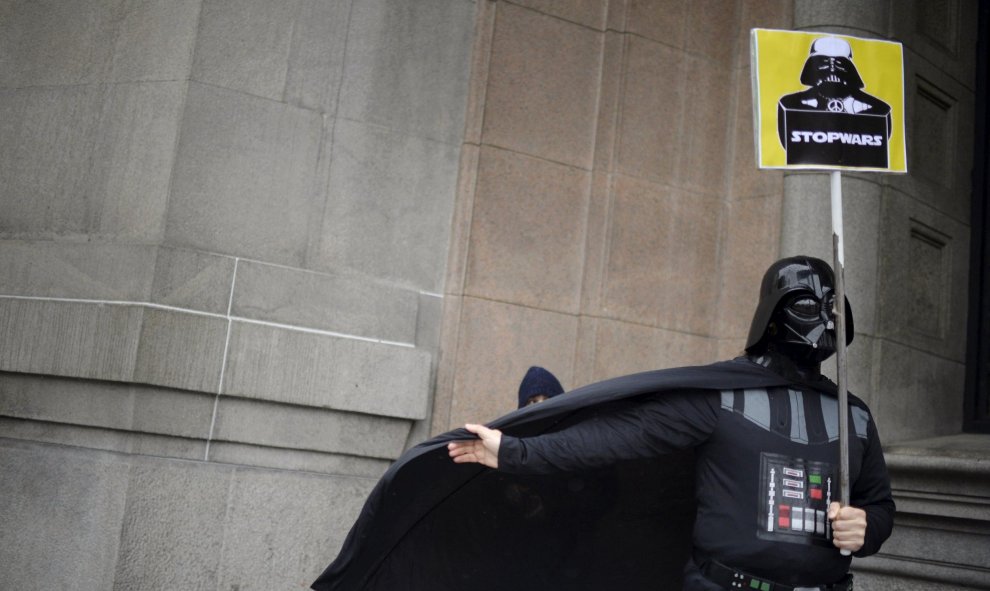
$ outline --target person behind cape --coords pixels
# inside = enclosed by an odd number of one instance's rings
[[[336,557],[311,586],[318,591],[462,590],[521,591],[621,589],[631,591],[682,588],[689,591],[729,589],[848,589],[851,557],[839,553],[844,548],[858,557],[873,555],[890,535],[895,509],[876,425],[865,402],[849,394],[849,507],[837,505],[838,409],[835,384],[820,375],[820,363],[835,352],[833,273],[825,261],[795,256],[775,262],[765,273],[744,356],[710,365],[649,371],[594,383],[499,417],[486,426],[472,425],[439,435],[406,451],[377,482]],[[520,482],[542,496],[543,512],[533,515],[504,493]],[[577,482],[592,498],[556,494],[562,482]],[[853,339],[852,313],[846,300],[847,343]],[[583,509],[596,502],[599,512]]]
[[[559,381],[551,372],[540,366],[531,366],[520,383],[518,391],[518,408],[522,408],[548,400],[565,392]]]
[[[518,474],[552,474],[587,468],[597,458],[617,459],[654,456],[691,446],[697,450],[696,512],[692,554],[685,568],[684,590],[709,591],[724,589],[851,589],[850,558],[839,553],[841,548],[861,557],[875,553],[890,535],[895,509],[876,426],[865,403],[850,395],[850,424],[856,428],[850,443],[850,507],[837,504],[838,403],[820,374],[820,364],[835,352],[834,303],[834,275],[826,262],[808,257],[794,257],[775,262],[766,272],[746,347],[748,360],[792,380],[791,386],[677,393],[646,399],[636,406],[545,435],[516,438],[474,423],[465,427],[480,439],[448,443],[449,456],[457,463],[477,463],[499,471]],[[852,315],[846,300],[847,342],[852,340]]]

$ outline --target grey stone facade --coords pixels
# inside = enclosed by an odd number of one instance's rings
[[[148,1],[86,0],[82,2],[4,2],[0,10],[0,226],[0,521],[0,587],[14,589],[286,589],[306,586],[334,554],[372,485],[428,416],[437,357],[439,312],[467,91],[475,5],[466,0]]]
[[[335,554],[376,478],[410,444],[468,420],[487,420],[512,408],[519,377],[533,363],[554,369],[567,387],[631,371],[712,361],[740,352],[763,269],[776,257],[801,252],[831,259],[826,175],[756,171],[753,157],[748,28],[824,30],[903,41],[905,48],[909,175],[845,174],[847,286],[857,314],[850,387],[871,404],[885,442],[900,511],[894,536],[879,556],[855,562],[861,589],[989,589],[988,437],[960,434],[965,354],[965,293],[968,259],[976,1],[646,0],[49,0],[0,2],[0,580],[2,589],[268,590],[305,588]]]

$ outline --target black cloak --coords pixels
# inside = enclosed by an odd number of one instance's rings
[[[534,591],[613,588],[627,590],[680,589],[682,569],[690,553],[690,536],[694,513],[693,486],[693,454],[690,450],[652,460],[623,461],[603,470],[550,476],[513,475],[476,464],[455,464],[448,456],[447,443],[476,437],[464,429],[455,429],[407,450],[386,472],[368,498],[337,557],[311,586],[316,591],[485,590]],[[594,383],[544,402],[514,411],[487,425],[513,437],[530,437],[559,430],[635,403],[637,398],[675,391],[771,387],[798,384],[744,358],[709,365],[645,372]],[[834,384],[824,379],[808,386],[835,393]]]

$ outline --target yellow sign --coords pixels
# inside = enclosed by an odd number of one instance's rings
[[[907,173],[902,47],[900,43],[825,33],[752,29],[751,36],[753,94],[757,163],[760,168],[862,170]]]

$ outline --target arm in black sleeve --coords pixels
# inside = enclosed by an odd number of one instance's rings
[[[500,470],[520,474],[543,474],[600,468],[622,460],[649,458],[698,445],[708,438],[718,420],[718,401],[716,392],[702,391],[686,391],[652,395],[587,409],[585,419],[558,431],[534,437],[519,438],[503,435],[499,450],[498,465]]]
[[[867,426],[867,439],[861,471],[851,490],[850,505],[863,509],[866,513],[867,523],[864,544],[854,555],[858,557],[865,557],[876,553],[892,531],[895,506],[891,493],[889,478],[877,429],[871,417]]]

